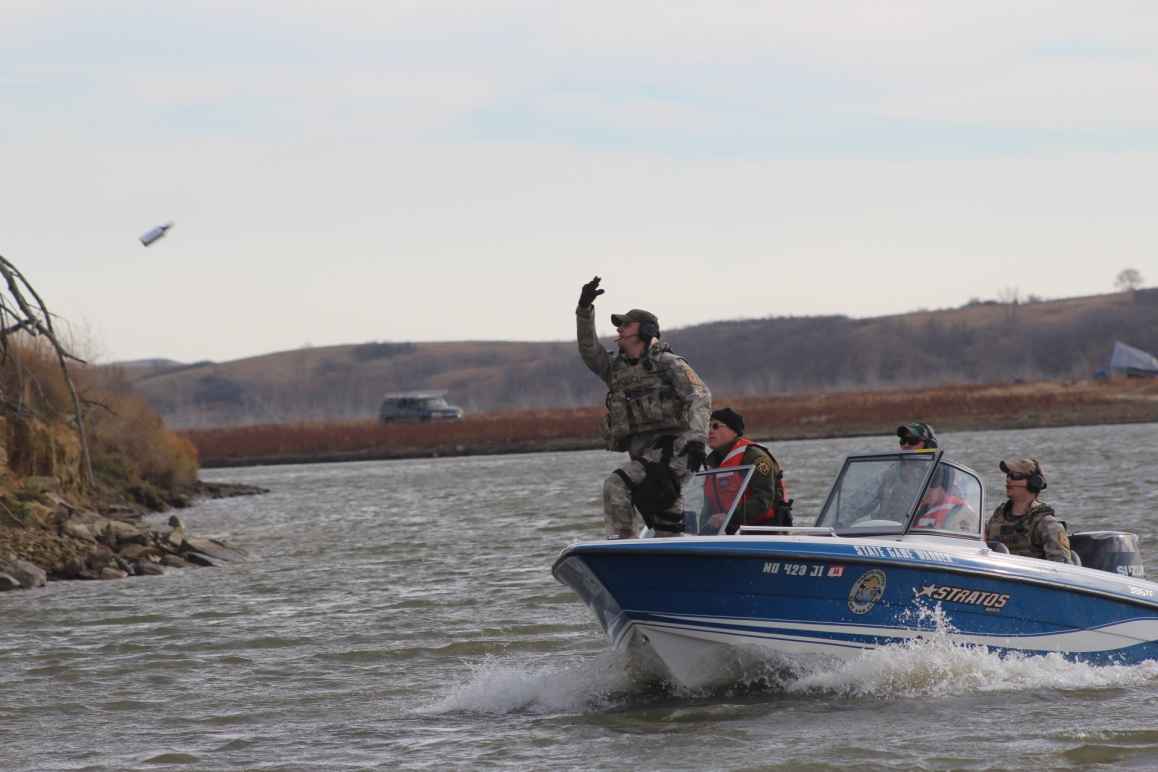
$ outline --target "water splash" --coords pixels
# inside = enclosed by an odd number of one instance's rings
[[[421,713],[437,714],[460,711],[486,714],[584,712],[610,709],[622,703],[627,693],[639,691],[641,675],[625,656],[610,650],[589,660],[564,664],[549,662],[532,664],[512,658],[489,657],[473,667],[472,675],[436,702],[420,709]]]
[[[1068,660],[1059,654],[1033,656],[1014,653],[1000,654],[986,647],[963,644],[953,638],[954,628],[948,616],[938,603],[934,606],[915,606],[911,614],[927,632],[905,643],[865,651],[860,657],[829,668],[815,668],[786,687],[791,694],[830,693],[851,697],[894,698],[953,695],[978,692],[1019,691],[1034,689],[1070,689],[1111,688],[1149,684],[1158,680],[1158,662],[1148,661],[1135,665],[1092,665]]]
[[[1032,656],[1014,653],[1001,654],[987,648],[957,642],[949,615],[939,605],[914,605],[911,622],[925,632],[905,643],[872,649],[849,661],[803,661],[764,651],[732,649],[725,681],[694,690],[664,681],[648,660],[609,650],[590,659],[562,664],[543,659],[529,665],[524,659],[489,657],[473,667],[473,674],[432,704],[417,712],[435,714],[462,712],[489,714],[595,712],[667,702],[740,698],[834,696],[868,701],[1044,689],[1066,690],[1121,688],[1158,684],[1158,661],[1148,661],[1134,665],[1093,665],[1071,661],[1058,654]]]

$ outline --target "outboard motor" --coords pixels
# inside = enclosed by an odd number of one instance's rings
[[[1115,573],[1126,576],[1140,578],[1144,576],[1144,568],[1141,557],[1137,535],[1129,532],[1107,531],[1096,531],[1070,534],[1070,547],[1079,557],[1083,566]]]

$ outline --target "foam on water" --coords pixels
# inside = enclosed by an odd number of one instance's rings
[[[697,699],[765,693],[792,697],[835,695],[847,698],[878,700],[949,696],[975,693],[1045,689],[1067,690],[1133,687],[1158,683],[1158,662],[1148,661],[1135,665],[1092,665],[1068,660],[1060,655],[1032,656],[998,653],[987,648],[961,644],[952,639],[953,625],[939,606],[915,609],[914,613],[932,629],[907,643],[868,650],[853,660],[803,663],[773,655],[737,650],[728,682],[690,691],[673,684],[657,684],[655,674],[637,658],[609,650],[591,659],[563,664],[540,660],[530,664],[519,659],[490,657],[474,667],[471,676],[433,704],[420,709],[425,713],[466,712],[496,714],[524,713],[593,712],[653,701],[660,695]]]
[[[954,628],[940,607],[917,609],[917,614],[935,626],[929,632],[904,644],[869,650],[857,658],[836,666],[803,673],[786,687],[790,693],[834,693],[847,696],[881,698],[952,695],[973,692],[1018,691],[1034,689],[1091,689],[1142,685],[1158,680],[1158,662],[1151,660],[1135,665],[1092,665],[1068,660],[1058,654],[1031,656],[1016,654],[999,654],[987,648],[961,644],[952,639]]]
[[[569,660],[567,664],[538,661],[532,664],[513,658],[489,657],[473,667],[472,675],[436,702],[421,709],[423,713],[469,712],[494,714],[579,712],[608,709],[621,701],[623,693],[633,688],[634,678],[622,655],[608,650],[589,660],[578,661]]]

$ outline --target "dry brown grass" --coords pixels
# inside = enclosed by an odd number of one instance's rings
[[[935,388],[715,399],[716,406],[730,405],[743,413],[751,435],[763,438],[792,439],[889,433],[900,423],[916,420],[931,422],[939,431],[1087,424],[1158,421],[1158,379],[1100,382],[957,385]],[[196,447],[204,465],[387,458],[600,447],[598,431],[603,408],[511,411],[469,416],[460,422],[385,425],[367,421],[346,423],[274,425],[187,431],[183,433]]]
[[[182,434],[191,441],[208,465],[238,462],[364,457],[368,458],[475,452],[495,452],[538,449],[543,447],[586,446],[598,433],[600,411],[593,408],[572,410],[534,411],[511,411],[469,416],[458,422],[382,424],[376,422],[308,423],[255,426],[187,431]]]
[[[170,493],[197,480],[198,466],[196,451],[189,441],[167,430],[158,414],[122,380],[105,371],[73,365],[70,371],[82,400],[96,489],[85,486],[74,404],[55,352],[40,339],[9,338],[7,354],[0,362],[0,423],[6,470],[15,480],[3,476],[11,487],[26,477],[55,477],[63,490],[76,495],[94,494],[98,498],[134,498],[133,490],[153,497],[158,492]]]

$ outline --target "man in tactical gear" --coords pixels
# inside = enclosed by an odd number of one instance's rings
[[[609,450],[629,453],[630,458],[604,482],[603,503],[609,538],[632,538],[633,513],[636,508],[658,537],[680,535],[684,529],[682,487],[702,465],[705,458],[711,392],[685,360],[659,341],[660,333],[657,317],[641,308],[610,316],[617,329],[617,351],[607,351],[601,346],[596,335],[593,302],[604,290],[599,288],[600,276],[583,285],[576,312],[578,349],[585,364],[608,385],[603,433]]]
[[[1003,543],[1012,554],[1045,559],[1066,563],[1074,563],[1065,526],[1056,518],[1053,508],[1038,499],[1039,493],[1047,487],[1044,471],[1036,458],[1010,458],[1000,462],[999,467],[1006,475],[1007,501],[997,507],[986,525],[985,532],[986,540]]]
[[[793,522],[791,512],[792,500],[788,500],[781,467],[768,449],[745,438],[743,416],[730,408],[725,408],[711,412],[707,445],[713,450],[707,457],[706,466],[713,469],[734,466],[750,465],[754,467],[751,479],[727,529],[727,533],[734,533],[740,525],[791,526]],[[718,476],[705,479],[705,494],[713,511],[718,513],[709,518],[708,524],[718,530],[725,513],[730,509],[738,486],[742,479],[734,481]]]

